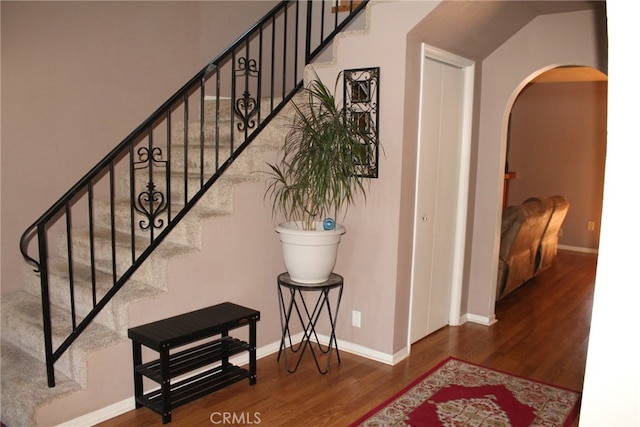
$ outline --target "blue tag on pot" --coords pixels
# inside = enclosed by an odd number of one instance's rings
[[[335,221],[331,218],[326,218],[323,222],[323,226],[324,230],[333,230],[335,227]]]

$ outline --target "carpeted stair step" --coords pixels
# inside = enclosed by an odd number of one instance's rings
[[[218,114],[219,119],[217,129],[215,125],[216,99],[205,99],[204,136],[204,143],[211,145],[215,144],[217,135],[221,147],[229,148],[230,138],[233,130],[235,146],[244,141],[245,137],[253,133],[255,129],[239,130],[238,125],[243,122],[238,115],[234,115],[232,124],[231,115],[232,106],[230,98],[220,99],[219,106],[220,110]],[[260,140],[268,144],[274,143],[273,148],[279,148],[284,137],[288,131],[294,109],[290,101],[283,108],[279,115],[274,118],[269,125],[263,129],[251,146],[265,145],[261,143],[255,144]],[[199,145],[201,140],[200,133],[200,121],[199,108],[194,112],[190,112],[187,128],[188,145]],[[184,121],[179,121],[172,127],[172,140],[174,144],[184,143]],[[273,107],[281,101],[282,97],[274,97],[273,101],[269,98],[263,98],[261,102],[262,108],[261,117],[265,116],[271,111]],[[294,96],[293,101],[299,105],[303,105],[309,99],[302,92]]]
[[[217,142],[221,148],[226,148],[227,152],[231,144],[231,139],[233,134],[234,145],[237,145],[245,139],[245,131],[237,128],[238,122],[234,121],[233,124],[230,119],[221,120],[217,123],[205,119],[205,123],[201,126],[199,121],[192,121],[187,124],[186,129],[183,122],[177,123],[172,129],[171,139],[173,144],[184,144],[186,137],[187,145],[196,145],[200,144],[201,140],[209,144],[213,145]]]
[[[43,336],[42,304],[40,299],[24,291],[20,291],[3,297],[2,302],[2,338],[8,342],[21,349],[42,362],[45,361],[44,341]],[[90,353],[126,340],[126,336],[121,335],[108,328],[93,322],[87,328],[60,358],[56,363],[55,367],[67,377],[84,387],[86,383],[87,372],[86,367],[86,356]],[[52,340],[55,350],[73,330],[69,312],[54,306],[50,306],[52,325]],[[46,368],[43,363],[42,370]],[[78,317],[77,322],[82,321]]]
[[[221,97],[218,99],[212,96],[205,96],[204,102],[205,108],[204,112],[205,116],[205,121],[212,121],[216,116],[216,109],[218,112],[218,117],[225,118],[231,117],[231,113],[234,107],[230,97]],[[282,97],[274,96],[273,100],[268,97],[262,97],[260,101],[263,115],[272,110],[272,105],[278,104],[282,99]],[[189,121],[197,121],[200,117],[200,113],[199,102],[190,104],[190,108]]]
[[[28,427],[36,424],[33,418],[36,408],[43,406],[63,397],[81,390],[81,386],[67,377],[61,372],[55,371],[56,387],[48,388],[45,364],[20,348],[2,338],[0,351],[2,355],[0,371],[3,390],[0,404],[2,408],[2,421],[8,427]]]
[[[255,131],[256,122],[258,118],[256,109],[256,114],[251,114],[246,124],[242,116],[247,112],[241,110],[232,113],[233,107],[229,98],[221,98],[219,102],[214,99],[205,99],[204,122],[202,128],[199,124],[201,120],[199,102],[190,106],[186,130],[189,144],[198,143],[201,139],[201,130],[204,134],[203,139],[212,143],[217,139],[222,145],[230,143],[232,134],[236,144],[244,140]],[[176,143],[185,140],[185,128],[183,119],[185,111],[181,110],[179,114],[174,113],[176,122],[172,129],[172,141]],[[277,97],[272,100],[268,98],[261,99],[261,117],[267,116],[272,109],[283,98]],[[252,111],[255,106],[249,107]]]
[[[134,175],[136,194],[148,190],[148,183],[152,181],[156,189],[163,192],[167,185],[166,180],[167,171],[170,170],[172,199],[179,200],[184,199],[185,177],[187,181],[189,197],[194,194],[201,188],[203,183],[210,179],[214,174],[228,159],[230,153],[226,150],[219,150],[219,160],[216,160],[216,147],[208,144],[202,147],[202,153],[199,145],[176,145],[171,148],[171,163],[169,169],[165,164],[153,166],[151,173],[148,168],[140,168],[135,170]],[[265,169],[264,152],[276,150],[270,146],[250,145],[231,163],[219,180],[228,180],[234,183],[259,180],[263,177],[262,173]],[[115,193],[117,198],[129,198],[131,176],[127,173],[118,174],[118,181]],[[187,154],[186,160],[184,153],[186,148]],[[185,172],[185,161],[188,169]]]
[[[150,239],[146,237],[135,236],[135,249],[132,244],[132,239],[129,233],[115,232],[115,245],[112,244],[112,230],[100,228],[93,231],[93,256],[95,264],[99,269],[110,274],[113,270],[113,251],[115,251],[115,262],[116,274],[118,278],[131,266],[133,255],[137,259],[149,245]],[[166,283],[166,267],[168,259],[182,256],[196,251],[197,247],[164,240],[154,251],[131,279],[151,284]],[[92,248],[90,243],[88,227],[76,227],[71,230],[73,261],[87,265],[91,265]],[[59,252],[66,253],[67,243],[63,235],[56,239]]]
[[[205,123],[204,140],[200,141],[200,122],[190,123],[186,126],[190,130],[186,145],[184,139],[184,124],[178,121],[172,129],[173,140],[168,154],[166,144],[160,143],[158,139],[154,140],[154,147],[159,150],[154,156],[154,169],[166,170],[166,166],[162,163],[170,159],[171,172],[184,174],[186,165],[186,173],[199,175],[200,169],[204,170],[206,179],[215,172],[215,167],[221,166],[228,158],[231,153],[229,135],[220,135],[217,141],[211,123]],[[290,126],[290,119],[277,116],[257,135],[255,139],[234,162],[233,167],[225,173],[241,176],[247,176],[256,179],[256,172],[264,171],[264,152],[270,150],[280,150]],[[134,150],[138,155],[134,160],[137,164],[136,176],[144,176],[144,163],[139,163],[146,158],[148,150],[143,149],[139,152],[140,146]],[[120,174],[125,185],[119,187],[120,191],[128,191],[129,173]],[[239,137],[234,139],[236,147],[243,142],[246,135],[244,131],[237,131]],[[283,113],[291,113],[293,108],[290,102],[283,109]],[[297,102],[303,102],[304,96],[298,95],[293,99]],[[211,101],[207,101],[205,105],[209,105]],[[144,181],[148,183],[148,176]]]
[[[221,97],[217,98],[214,96],[205,96],[204,104],[205,108],[204,115],[205,113],[205,118],[215,117],[217,111],[220,116],[225,117],[229,117],[233,108],[232,102],[230,97]],[[195,108],[196,117],[199,117],[199,102],[196,109]]]
[[[225,214],[230,214],[233,210],[233,196],[236,185],[251,182],[255,182],[266,177],[263,172],[257,172],[250,176],[232,173],[235,165],[231,165],[228,171],[218,178],[213,184],[202,196],[192,211],[201,218],[205,218]],[[170,192],[170,199],[173,214],[177,213],[176,206],[181,208],[199,192],[203,190],[207,177],[194,173],[186,175],[179,173],[172,173],[169,180]],[[146,202],[149,192],[149,176],[144,174],[136,174],[135,179],[135,200],[141,199]],[[163,203],[166,198],[167,190],[167,181],[164,171],[154,174],[152,179],[153,191]],[[129,177],[123,177],[119,183],[117,195],[121,195],[125,199],[129,198]],[[158,210],[156,202],[154,210]],[[150,211],[147,204],[145,210]]]
[[[234,184],[248,181],[249,177],[236,177],[228,176],[224,176],[219,178],[201,199],[197,208],[205,217],[208,210],[215,212],[232,212],[233,197]],[[195,173],[185,174],[177,172],[172,172],[169,180],[171,204],[185,205],[185,199],[189,200],[202,189],[208,177]],[[149,182],[153,182],[153,191],[162,194],[161,198],[166,199],[167,189],[167,179],[166,174],[163,170],[154,172],[152,176],[147,173],[136,173],[134,180],[135,200],[146,195],[149,191]],[[115,198],[130,199],[130,176],[119,176]]]
[[[219,209],[211,208],[204,209],[197,203],[183,220],[168,234],[167,240],[181,244],[188,244],[199,247],[199,239],[194,239],[194,235],[198,235],[201,230],[203,219],[208,218],[229,216],[231,213],[229,205]],[[144,228],[149,222],[148,218],[132,207],[129,200],[115,200],[113,206],[113,218],[116,231],[124,233],[131,233],[132,227],[135,234],[148,238],[149,230]],[[111,229],[111,202],[107,200],[97,200],[94,206],[95,223]],[[169,209],[157,215],[156,222],[163,225],[155,230],[156,236],[163,231],[167,224]],[[183,208],[184,204],[173,203],[170,207],[171,218],[175,218],[176,214]]]
[[[187,145],[180,143],[171,146],[171,171],[185,173],[185,163],[186,165],[186,173],[199,173],[202,169],[206,177],[212,176],[224,163],[229,157],[231,153],[228,147],[220,147],[216,148],[215,144],[206,143],[202,146],[198,143]],[[232,165],[228,171],[231,174],[238,176],[254,177],[256,173],[263,169],[265,148],[260,146],[251,144],[234,160]]]
[[[122,335],[126,335],[128,327],[128,308],[131,303],[160,296],[165,291],[146,283],[131,280],[127,282],[98,315],[94,321]],[[74,263],[72,267],[74,283],[74,306],[78,317],[85,317],[94,307],[94,294],[93,289],[95,280],[95,301],[99,301],[113,286],[113,279],[110,274],[98,269],[93,270],[86,264]],[[49,261],[49,296],[51,304],[70,312],[71,303],[69,289],[69,267],[66,260],[59,258],[54,258]],[[31,272],[26,274],[25,281],[25,291],[37,298],[41,297],[40,275]]]
[[[218,102],[216,101],[216,97],[205,96],[205,115],[212,118],[215,114],[217,104],[218,106],[220,116],[229,116],[233,106],[230,97],[220,97]],[[270,97],[261,97],[261,101],[263,115],[265,111],[271,111],[271,104],[275,105],[282,100],[282,96],[274,96],[272,100]]]

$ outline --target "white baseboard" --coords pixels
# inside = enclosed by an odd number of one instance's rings
[[[407,348],[402,349],[398,352],[394,354],[388,354],[346,341],[338,340],[338,347],[340,351],[343,351],[378,362],[393,366],[410,355]],[[325,345],[329,342],[329,337],[319,334],[318,337],[321,343]]]
[[[130,397],[103,408],[84,415],[58,425],[55,427],[90,427],[118,416],[135,409],[134,396]]]
[[[126,413],[135,409],[135,400],[133,394],[132,396],[103,408],[94,411],[58,425],[57,427],[89,427]],[[408,351],[406,348],[395,354],[391,355],[355,344],[345,341],[338,340],[338,345],[339,351],[343,351],[386,364],[393,365],[399,362],[408,356]],[[256,350],[256,358],[260,359],[279,351],[280,345],[280,340],[261,347]],[[230,358],[230,362],[238,366],[248,365],[250,356],[246,353]],[[318,334],[318,338],[323,345],[329,344],[329,337]],[[299,342],[302,338],[303,334],[302,332],[291,337],[293,342]],[[189,376],[199,372],[193,371]],[[144,392],[154,391],[150,389]]]
[[[497,319],[495,318],[495,314],[493,314],[489,317],[483,316],[467,313],[462,316],[461,324],[466,323],[467,321],[487,326],[491,326],[497,322]]]
[[[566,245],[558,245],[558,249],[572,251],[577,252],[588,253],[597,254],[599,249],[595,248],[589,248],[581,247]]]

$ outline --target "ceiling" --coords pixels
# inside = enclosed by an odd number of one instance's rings
[[[510,1],[444,0],[411,32],[428,44],[475,61],[481,61],[536,17],[541,15],[570,12],[592,9],[600,9],[605,13],[605,1],[586,1],[580,0],[558,1],[553,0],[533,1]],[[584,67],[569,67],[550,71],[540,76],[540,81],[577,81],[606,79],[605,75],[595,70]]]

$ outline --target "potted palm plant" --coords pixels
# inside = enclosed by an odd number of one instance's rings
[[[283,245],[284,264],[293,281],[305,283],[320,283],[327,280],[335,265],[338,245],[346,229],[333,219],[346,214],[347,208],[355,202],[359,194],[366,198],[368,179],[361,174],[363,165],[368,165],[372,148],[372,135],[362,126],[349,118],[343,107],[314,71],[315,78],[304,88],[305,103],[294,103],[294,116],[279,160],[274,164],[269,163],[270,168],[266,194],[272,201],[274,215],[278,212],[282,213],[286,221],[276,227]],[[339,74],[336,80],[336,89],[340,78]]]

